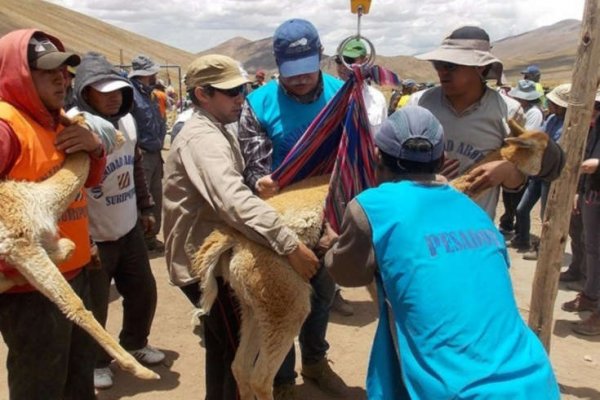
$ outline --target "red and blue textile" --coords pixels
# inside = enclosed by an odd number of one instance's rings
[[[365,78],[360,68],[354,66],[353,75],[318,115],[286,157],[281,165],[272,173],[272,178],[278,182],[281,188],[306,178],[331,173],[330,187],[325,207],[325,218],[335,231],[339,231],[346,205],[359,193],[375,184],[375,169],[374,146],[362,93]]]

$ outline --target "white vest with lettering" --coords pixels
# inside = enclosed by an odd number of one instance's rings
[[[137,222],[137,203],[134,180],[134,168],[135,146],[137,141],[136,124],[130,113],[119,120],[119,131],[124,135],[125,143],[107,156],[107,161],[101,184],[95,187],[86,189],[88,196],[88,208],[90,224],[90,232],[92,239],[96,242],[114,241],[122,237],[134,228]]]

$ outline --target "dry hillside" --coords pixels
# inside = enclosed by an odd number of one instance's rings
[[[2,0],[0,11],[0,35],[17,28],[35,27],[58,36],[70,50],[83,53],[93,49],[106,55],[114,64],[129,64],[132,57],[141,52],[153,58],[158,64],[181,65],[183,76],[186,67],[197,55],[155,41],[59,6],[38,0]],[[543,71],[543,81],[551,85],[570,79],[579,35],[580,22],[576,20],[565,20],[560,22],[515,36],[504,38],[493,43],[493,53],[503,60],[509,81],[514,82],[520,78],[519,71],[529,64],[538,63]],[[243,62],[251,74],[261,67],[271,73],[276,71],[275,61],[271,50],[272,38],[251,41],[239,36],[198,54],[217,53],[229,55]],[[436,81],[437,77],[429,63],[417,60],[413,57],[400,55],[393,57],[377,56],[377,63],[394,71],[402,78],[412,78],[418,81]],[[323,68],[329,72],[333,72],[335,66],[330,57],[326,55],[323,61]],[[176,70],[172,70],[170,76],[175,82],[177,75]]]
[[[144,37],[87,16],[53,4],[37,0],[2,0],[0,10],[0,36],[14,29],[27,28],[36,28],[54,35],[61,39],[69,50],[82,54],[88,51],[93,50],[104,54],[113,63],[120,64],[122,59],[124,64],[130,64],[132,58],[139,53],[146,54],[161,65],[178,65],[182,67],[182,76],[186,67],[194,58],[193,54]],[[170,69],[170,76],[173,80],[177,81],[177,69]]]

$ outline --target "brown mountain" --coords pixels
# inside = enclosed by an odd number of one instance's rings
[[[39,0],[2,0],[0,11],[0,36],[14,29],[34,27],[58,36],[69,50],[81,53],[93,50],[103,53],[115,64],[129,64],[131,58],[140,53],[148,55],[158,63],[181,66],[183,77],[186,67],[197,55],[155,41],[62,7]],[[565,20],[560,22],[524,33],[499,40],[493,43],[493,52],[504,62],[508,80],[514,83],[520,76],[519,72],[528,64],[537,63],[543,71],[543,82],[551,85],[570,79],[579,36],[580,22],[576,20]],[[243,62],[246,68],[253,74],[260,67],[270,72],[277,71],[271,49],[272,37],[254,41],[237,37],[198,54],[216,53],[227,54]],[[411,56],[401,56],[389,57],[378,56],[376,63],[394,71],[404,78],[412,78],[418,81],[437,81],[436,74],[428,62],[418,60]],[[326,55],[322,64],[326,71],[333,72],[335,66],[330,57]],[[177,69],[171,69],[169,77],[177,79]]]
[[[530,64],[538,64],[542,70],[544,83],[552,85],[570,80],[574,61],[576,53],[581,23],[577,20],[563,20],[552,25],[546,26],[518,35],[509,37],[493,42],[492,52],[503,61],[508,80],[514,84],[521,77],[520,71]],[[199,54],[221,52],[242,61],[247,69],[252,73],[259,68],[263,68],[271,72],[276,72],[276,67],[271,48],[273,38],[268,38],[253,42],[240,38],[236,38]],[[377,56],[376,63],[397,73],[402,78],[410,78],[420,81],[437,81],[437,76],[429,62],[419,60],[411,56],[397,56],[391,57]],[[323,69],[334,74],[335,66],[330,56],[324,56]]]
[[[57,5],[37,0],[2,0],[0,11],[0,36],[12,30],[24,28],[36,28],[58,37],[69,50],[82,54],[92,50],[102,53],[112,62],[116,64],[129,64],[134,56],[141,53],[150,57],[157,63],[163,65],[174,65],[181,66],[183,76],[187,65],[195,58],[194,54],[172,47],[125,30]],[[168,72],[171,78],[177,81],[177,69],[173,68]],[[164,78],[167,74],[162,72]]]

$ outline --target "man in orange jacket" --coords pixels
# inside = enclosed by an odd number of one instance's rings
[[[79,56],[64,51],[64,47],[58,39],[34,29],[12,31],[0,39],[0,141],[0,179],[11,179],[25,181],[39,181],[53,174],[64,162],[66,154],[81,151],[89,152],[91,164],[86,187],[99,184],[106,162],[103,145],[97,134],[79,125],[64,127],[60,124],[60,117],[64,103],[67,66],[77,66],[80,61]],[[7,362],[9,391],[11,400],[50,399],[95,399],[93,383],[94,349],[92,339],[63,315],[55,305],[29,285],[14,287],[0,295],[0,332],[9,350]],[[85,305],[89,302],[89,284],[85,267],[90,261],[90,252],[86,198],[82,192],[58,221],[60,235],[68,238],[76,244],[74,255],[58,267]],[[18,274],[11,266],[0,260],[0,271],[9,277]]]

